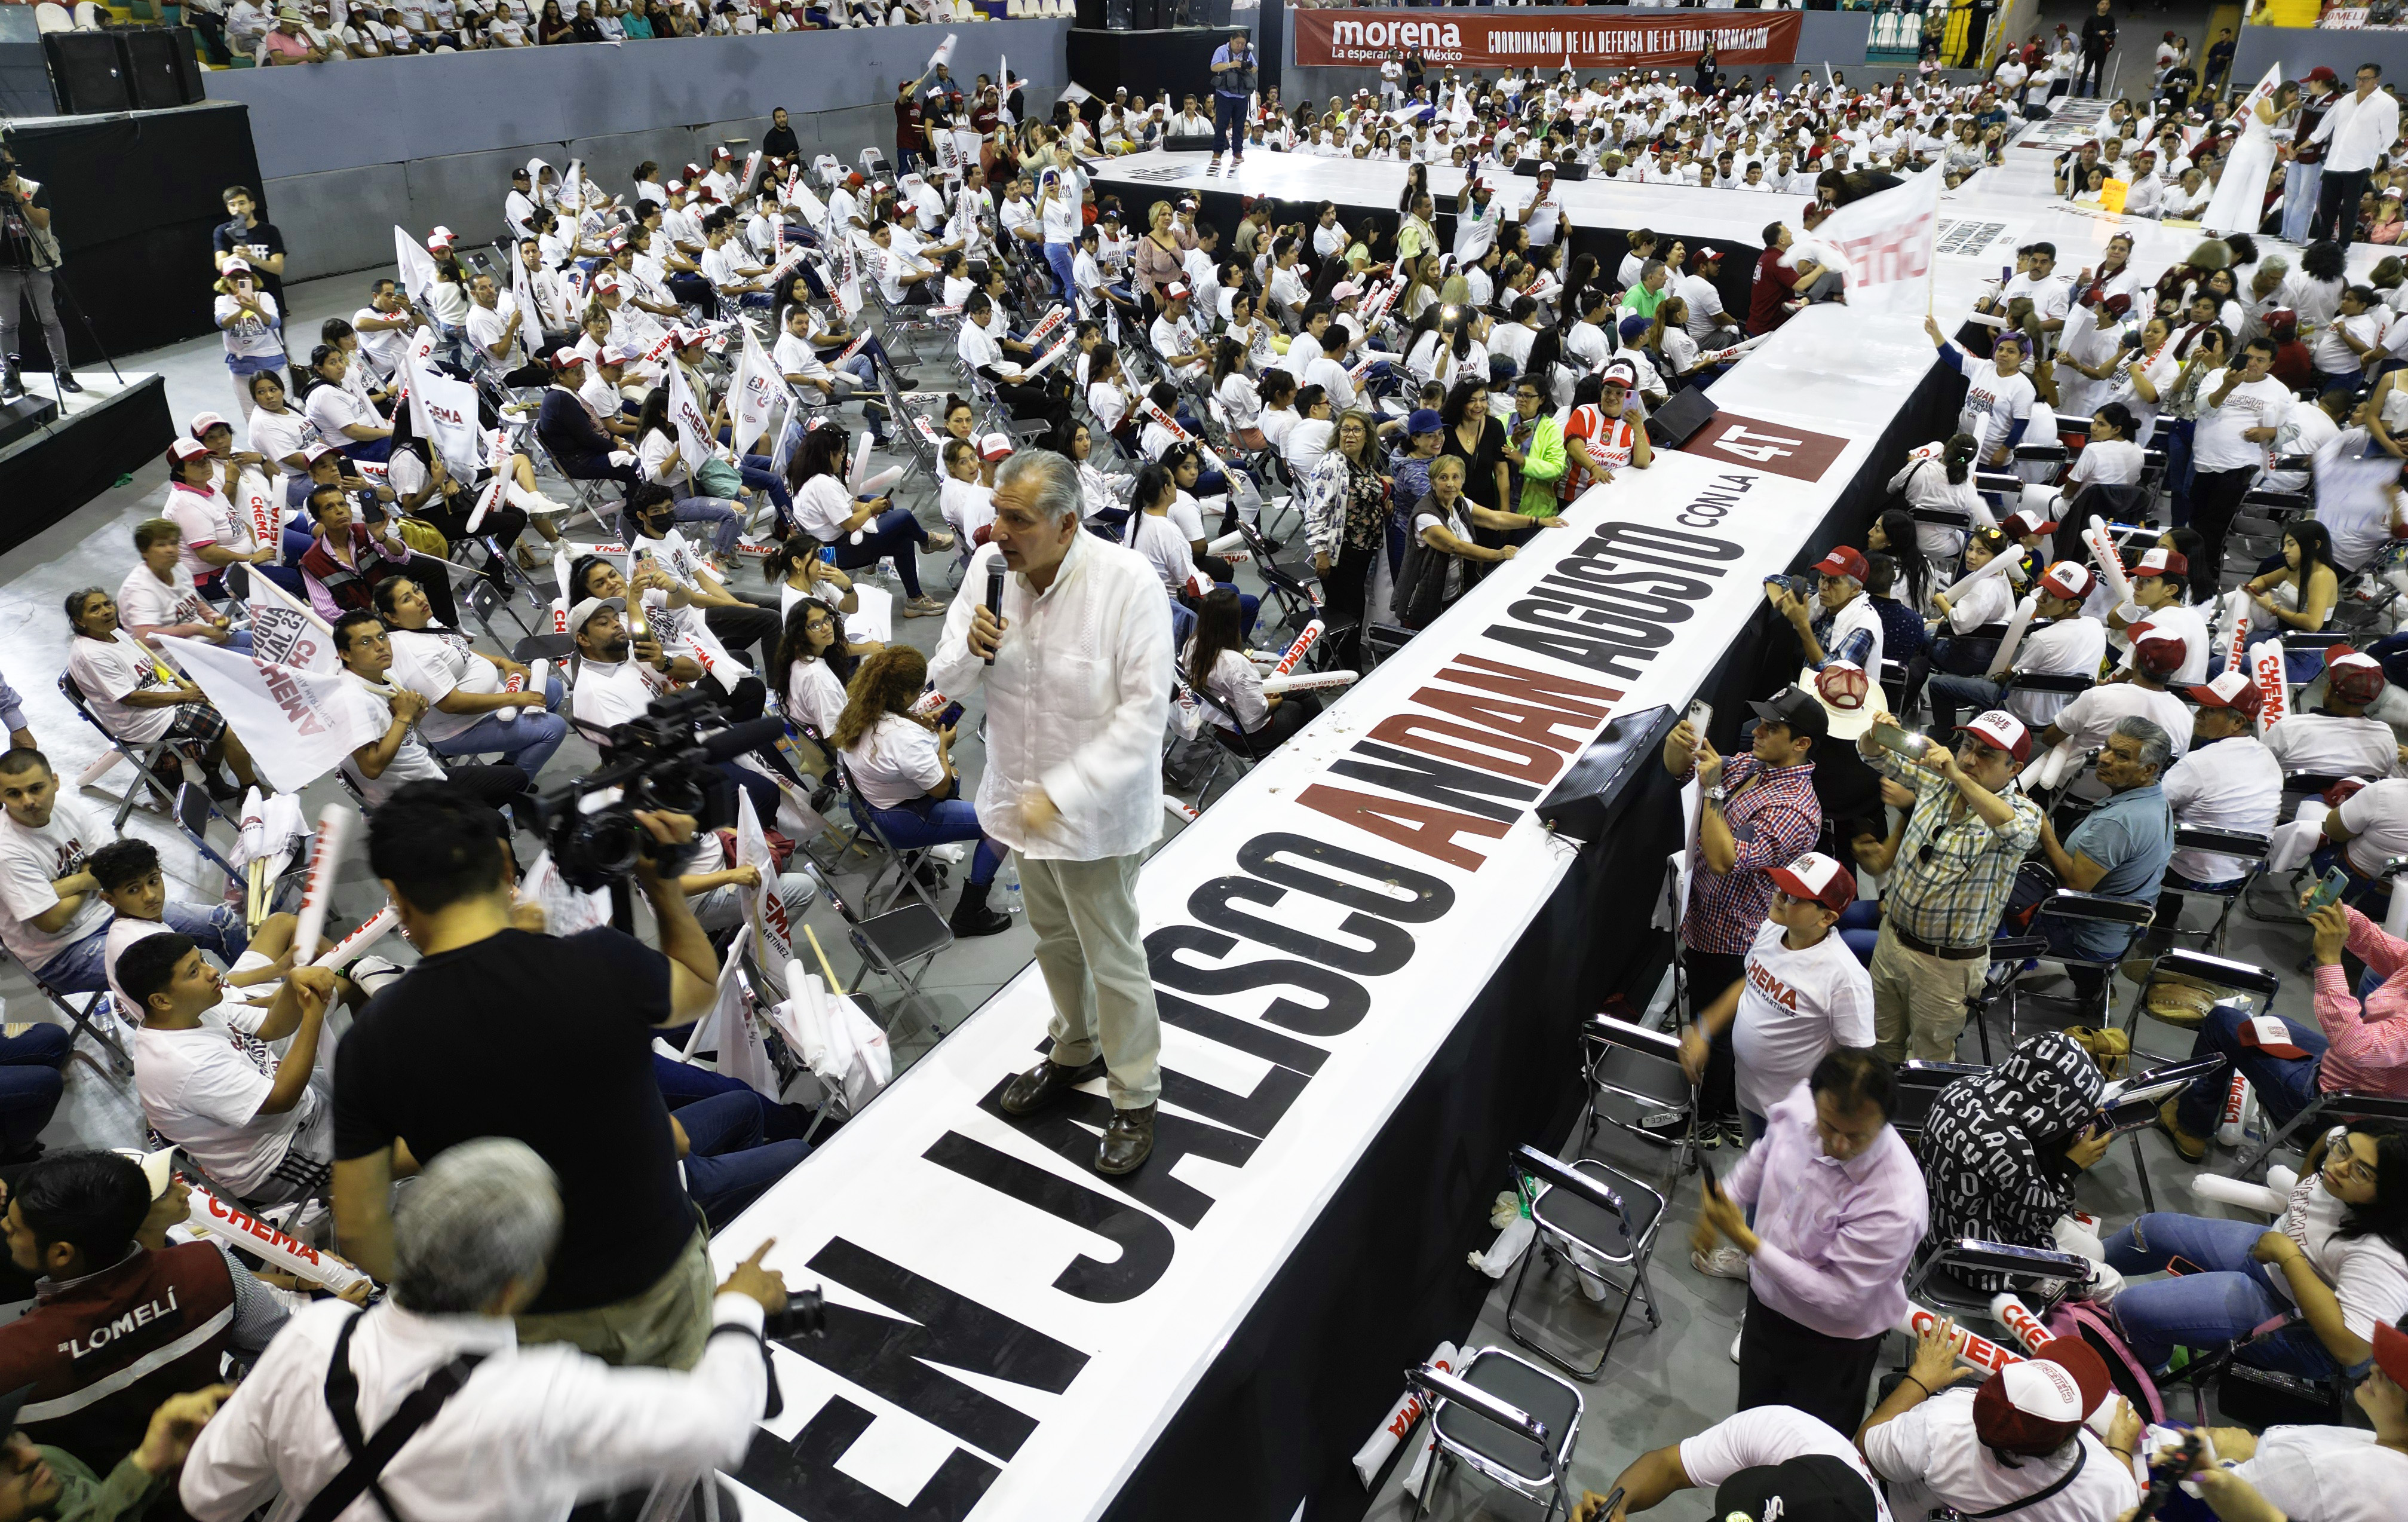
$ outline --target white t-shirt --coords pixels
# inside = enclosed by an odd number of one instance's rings
[[[2247,1481],[2270,1502],[2298,1522],[2393,1522],[2402,1495],[2408,1493],[2408,1456],[2378,1445],[2372,1430],[2330,1426],[2272,1427],[2259,1435],[2253,1457],[2233,1467],[2235,1475]]]
[[[180,530],[179,568],[193,578],[217,569],[200,557],[197,551],[206,545],[245,554],[256,548],[250,526],[236,513],[223,494],[214,488],[197,492],[179,482],[170,488],[162,511]]]
[[[423,744],[416,725],[406,734],[380,776],[369,779],[353,757],[346,754],[339,767],[356,783],[366,803],[372,809],[408,783],[424,780],[442,781],[447,774]],[[373,732],[380,742],[394,720],[391,700],[373,692],[354,675],[346,673],[346,683],[352,704],[373,722]]]
[[[301,454],[308,445],[320,438],[316,429],[305,414],[288,406],[282,412],[271,412],[256,407],[250,415],[247,433],[250,449],[274,462],[282,479],[289,479],[305,473],[285,463],[289,457]]]
[[[1840,936],[1830,933],[1804,951],[1788,948],[1784,927],[1769,921],[1758,926],[1746,959],[1741,996],[1731,1032],[1739,1103],[1758,1116],[1808,1078],[1817,1062],[1835,1046],[1868,1047],[1874,1043],[1871,982],[1868,971]]]
[[[944,519],[964,536],[974,536],[978,530],[993,523],[996,517],[993,490],[976,481],[965,481],[947,475],[940,486],[940,512]]]
[[[1994,452],[2003,444],[2015,421],[2028,418],[2037,393],[2030,380],[2019,372],[2000,376],[1992,363],[1969,361],[1962,367],[1968,375],[1968,392],[1957,421],[1957,430],[1980,440],[1979,463],[1987,463]]]
[[[164,582],[144,565],[137,564],[121,585],[118,595],[122,625],[130,631],[205,622],[212,616],[208,605],[196,591],[192,577],[179,562],[173,571],[171,580]]]
[[[572,691],[571,715],[579,724],[606,729],[642,716],[655,695],[667,687],[667,679],[632,657],[617,664],[580,659]]]
[[[323,1097],[306,1085],[298,1102],[282,1113],[265,1114],[260,1111],[275,1086],[275,1078],[244,1052],[222,1026],[211,1026],[205,1015],[202,1026],[180,1031],[138,1027],[132,1042],[136,1084],[148,1124],[187,1150],[208,1174],[240,1194],[264,1186],[302,1131],[315,1121]]]
[[[838,543],[849,538],[851,531],[843,526],[858,508],[851,492],[834,475],[823,474],[810,478],[794,493],[793,501],[797,521],[802,528],[824,543]]]
[[[2284,770],[2267,746],[2251,735],[2239,735],[2197,747],[2165,772],[2161,787],[2180,826],[2224,829],[2266,835],[2274,827],[2281,801]],[[2230,856],[2178,848],[2169,862],[2168,874],[2201,883],[2226,883],[2243,876],[2248,869],[2243,861]]]
[[[2262,467],[2266,461],[2265,445],[2241,437],[2245,430],[2279,425],[2293,405],[2293,394],[2281,382],[2270,378],[2236,385],[2221,407],[2210,407],[2210,399],[2224,386],[2229,371],[2219,369],[2204,378],[2198,390],[2199,414],[2194,432],[2193,460],[2196,470],[2219,472],[2246,467]]]
[[[38,929],[31,922],[61,902],[50,884],[80,869],[89,854],[111,839],[77,801],[62,797],[55,800],[49,823],[38,830],[26,827],[11,817],[0,816],[0,940],[28,971],[37,971],[66,947],[102,929],[113,912],[96,892],[88,892],[69,921],[54,932]]]
[[[894,809],[940,789],[946,781],[937,733],[912,719],[891,713],[881,717],[844,754],[851,775],[863,800],[877,809]]]
[[[845,687],[823,659],[792,662],[784,709],[788,719],[824,738],[832,734],[848,698]]]
[[[2056,620],[2031,631],[2018,647],[2012,664],[2014,671],[2048,675],[2096,675],[2106,650],[2106,629],[2098,620],[2078,616]],[[2010,695],[2004,706],[2035,730],[2054,720],[2071,700],[2067,695],[2039,692],[2016,692]]]
[[[2193,724],[2188,708],[2170,691],[2143,688],[2135,682],[2107,683],[2077,696],[2052,722],[2080,751],[2102,749],[2116,725],[2128,716],[2145,717],[2166,729],[2172,740],[2172,756],[2178,759],[2188,751]]]
[[[2408,854],[2408,779],[2393,778],[2374,781],[2347,798],[2337,811],[2344,826],[2352,831],[2353,838],[2344,848],[2352,863],[2380,864],[2396,855]]]
[[[2077,488],[2086,484],[2123,485],[2138,482],[2144,461],[2144,452],[2137,443],[2119,439],[2088,443],[2076,457],[2068,483]]]
[[[417,725],[418,734],[430,742],[448,739],[489,716],[489,712],[446,713],[432,706],[456,690],[478,695],[501,693],[504,680],[498,666],[473,649],[466,636],[431,626],[421,630],[393,629],[390,634],[394,662],[388,677],[393,683],[425,696],[431,705]]]
[[[321,383],[312,387],[304,408],[309,421],[326,440],[340,448],[354,442],[343,430],[348,424],[380,429],[386,421],[345,386]]]
[[[117,739],[140,745],[154,740],[166,731],[175,718],[174,707],[134,707],[122,701],[128,694],[144,687],[165,688],[155,667],[113,639],[103,640],[78,636],[71,639],[66,667],[96,720]]]
[[[2121,633],[2126,654],[2120,665],[2123,669],[2133,669],[2135,663],[2131,649],[2137,628],[2180,638],[2185,641],[2185,659],[2167,684],[2173,689],[2203,683],[2214,641],[2205,619],[2195,608],[2181,604],[2171,604],[2148,612],[2144,620]]]
[[[1973,1420],[1974,1386],[1947,1389],[1865,1433],[1865,1449],[1877,1472],[1888,1478],[1904,1515],[1920,1516],[1940,1504],[1970,1515],[2013,1504],[2057,1481],[2074,1462],[2073,1454],[2025,1458],[2010,1469],[1978,1437]],[[2080,1472],[2058,1493],[2013,1511],[2014,1522],[2103,1522],[2138,1504],[2140,1489],[2129,1461],[2117,1457],[2086,1426],[2076,1435],[2083,1451]]]
[[[1817,1455],[1841,1458],[1863,1478],[1873,1496],[1876,1522],[1891,1522],[1892,1515],[1874,1475],[1850,1440],[1827,1424],[1793,1407],[1773,1404],[1743,1411],[1678,1443],[1680,1467],[1695,1487],[1711,1492],[1742,1470],[1782,1463],[1793,1458]]]
[[[1268,719],[1270,711],[1262,689],[1263,675],[1240,651],[1222,650],[1202,685],[1249,734],[1260,729]],[[1191,639],[1182,650],[1179,660],[1182,677],[1188,675],[1194,645]],[[1228,727],[1222,711],[1207,708],[1206,716],[1211,722]]]
[[[220,294],[214,302],[214,320],[220,324],[227,353],[238,358],[268,358],[281,356],[284,352],[280,330],[275,324],[280,316],[275,298],[265,291],[253,292],[257,312],[244,312],[231,326],[222,326],[242,309],[233,294]]]
[[[2295,1185],[2279,1228],[2297,1242],[2319,1278],[2334,1291],[2347,1331],[2362,1340],[2371,1340],[2376,1323],[2396,1324],[2408,1310],[2408,1257],[2373,1232],[2349,1238],[2340,1234],[2349,1208],[2326,1187],[2320,1174],[2313,1174]],[[2287,1279],[2276,1272],[2268,1276],[2287,1299],[2290,1294]]]
[[[2401,776],[2396,733],[2383,721],[2363,717],[2349,718],[2317,713],[2295,713],[2266,729],[2263,741],[2285,772],[2321,776],[2386,779]]]
[[[1132,521],[1128,544],[1147,560],[1172,596],[1189,588],[1196,573],[1191,542],[1168,514],[1138,513]]]

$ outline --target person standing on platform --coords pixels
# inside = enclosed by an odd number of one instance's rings
[[[1820,1419],[1842,1434],[1854,1433],[1864,1418],[1870,1386],[1884,1339],[1909,1309],[1902,1284],[1910,1260],[1928,1229],[1928,1194],[1913,1151],[1890,1125],[1898,1098],[1891,1067],[1870,1051],[1839,1047],[1823,1057],[1806,1081],[1773,1106],[1762,1143],[1750,1149],[1721,1188],[1707,1181],[1691,1246],[1710,1258],[1722,1238],[1748,1256],[1750,1289],[1735,1356],[1740,1366],[1739,1410],[1787,1405]]]
[[[928,675],[939,690],[960,697],[985,684],[988,753],[976,803],[982,828],[1015,853],[1040,969],[1054,1002],[1049,1055],[1005,1085],[999,1102],[1010,1115],[1028,1115],[1066,1100],[1078,1085],[1105,1077],[1112,1112],[1093,1163],[1105,1175],[1131,1173],[1151,1156],[1160,1084],[1160,1021],[1139,924],[1136,889],[1140,867],[1161,825],[1159,742],[1168,714],[1173,652],[1168,607],[1154,567],[1136,552],[1082,531],[1084,499],[1076,467],[1065,455],[1027,450],[1006,461],[996,480],[991,543],[978,553],[952,606]],[[1000,573],[1000,617],[988,604],[989,576]]]
[[[1813,753],[1828,738],[1828,711],[1813,696],[1793,684],[1764,702],[1750,703],[1758,719],[1749,754],[1727,761],[1685,720],[1675,725],[1664,743],[1663,761],[1668,772],[1685,781],[1694,770],[1703,794],[1698,826],[1698,860],[1681,924],[1691,1021],[1705,1027],[1708,1014],[1746,974],[1746,955],[1770,910],[1777,884],[1770,872],[1808,854],[1820,834],[1823,811],[1813,788]],[[1700,1128],[1709,1146],[1742,1138],[1730,1034],[1727,1028],[1709,1027],[1710,1053],[1703,1062]]]
[[[2286,241],[2303,247],[2318,204],[2325,146],[2313,140],[2323,120],[2340,98],[2338,77],[2331,68],[2319,65],[2305,76],[2306,92],[2300,99],[2300,113],[2286,152],[2282,236]]]
[[[2111,0],[2098,0],[2095,13],[2085,20],[2081,34],[2082,65],[2077,80],[2078,93],[2096,98],[2102,91],[2107,58],[2116,40],[2117,24],[2113,14]]]
[[[2398,100],[2380,87],[2381,66],[2369,61],[2356,69],[2354,93],[2336,101],[2311,136],[2310,142],[2325,145],[2326,152],[2315,213],[2309,229],[2311,241],[2329,239],[2345,251],[2356,234],[2359,204],[2375,166],[2400,135],[2400,112]]]
[[[1216,168],[1226,148],[1232,150],[1232,164],[1242,163],[1244,144],[1243,133],[1247,109],[1255,87],[1255,63],[1249,47],[1248,35],[1244,28],[1234,28],[1226,44],[1215,50],[1211,61],[1214,118],[1212,165]]]

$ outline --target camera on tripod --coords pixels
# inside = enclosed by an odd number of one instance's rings
[[[699,848],[699,833],[735,824],[734,783],[716,769],[718,764],[782,735],[782,721],[773,715],[728,725],[716,694],[699,686],[656,697],[642,716],[611,727],[605,742],[609,761],[575,783],[536,799],[536,808],[555,866],[566,883],[581,891],[600,891],[631,875],[640,858],[650,858],[664,876],[679,872]],[[635,816],[638,811],[686,813],[697,820],[697,841],[673,847],[658,842]]]

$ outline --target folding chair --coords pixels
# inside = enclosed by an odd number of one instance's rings
[[[2280,984],[2279,976],[2256,965],[2176,948],[2155,957],[2133,998],[2127,1027],[2133,1055],[2143,1055],[2139,1043],[2140,1023],[2143,1016],[2195,1032],[2205,1017],[2179,1018],[2151,1007],[2151,991],[2164,985],[2183,985],[2206,991],[2214,1004],[2237,1004],[2248,1014],[2262,1013],[2271,1009]]]
[[[2163,927],[2170,937],[2201,936],[2203,945],[2222,953],[2232,911],[2263,869],[2272,845],[2270,836],[2205,826],[2177,826],[2174,840],[2176,851],[2200,851],[2243,860],[2246,870],[2227,888],[2215,889],[2181,886],[2169,880],[2161,883],[2160,894],[2179,900],[2173,919]],[[2180,924],[2180,908],[2196,897],[2210,900],[2220,905],[2214,926],[2204,931],[2186,930]]]
[[[1688,1169],[1696,1142],[1698,1094],[1680,1060],[1681,1041],[1676,1036],[1600,1013],[1592,1015],[1583,1028],[1584,1069],[1588,1093],[1583,1137],[1584,1156],[1593,1144],[1600,1120],[1656,1145],[1675,1147],[1673,1178]],[[1666,1133],[1679,1126],[1677,1139]]]
[[[908,891],[934,912],[936,905],[919,876],[932,862],[933,846],[900,848],[894,844],[878,826],[871,806],[863,798],[841,754],[830,749],[838,788],[856,826],[854,840],[866,835],[887,858],[875,869],[862,890],[863,901],[870,915],[884,914]],[[899,883],[882,897],[880,890],[890,869],[898,872]]]
[[[149,742],[126,742],[112,735],[92,711],[86,698],[69,673],[62,671],[57,680],[58,690],[80,717],[101,736],[107,747],[122,756],[150,786],[163,810],[170,807],[182,773],[179,763],[176,774],[179,781],[172,783],[160,769],[161,759],[174,754],[175,739],[169,735]],[[118,807],[109,824],[113,833],[122,833],[131,812],[143,802],[139,784],[128,786],[122,794],[114,796]],[[110,797],[106,789],[98,788],[96,777],[91,786]]]
[[[1459,1463],[1526,1500],[1547,1500],[1541,1522],[1552,1522],[1558,1506],[1570,1507],[1567,1470],[1584,1406],[1576,1386],[1505,1350],[1492,1346],[1474,1350],[1458,1375],[1427,1364],[1408,1371],[1409,1383],[1422,1394],[1428,1414],[1437,1455],[1416,1503],[1415,1517],[1428,1515],[1429,1500],[1444,1473]]]
[[[201,862],[218,869],[231,883],[244,879],[244,872],[208,842],[207,830],[211,818],[223,821],[238,834],[240,823],[218,809],[203,788],[187,782],[179,786],[175,796],[173,820],[180,833],[194,849]],[[271,889],[271,897],[280,895],[287,885],[295,885],[306,877],[307,856],[305,852]]]
[[[1666,1207],[1665,1196],[1642,1182],[1605,1162],[1583,1158],[1570,1165],[1526,1144],[1510,1158],[1516,1189],[1526,1201],[1537,1233],[1516,1273],[1505,1311],[1508,1333],[1516,1343],[1585,1383],[1598,1379],[1634,1299],[1643,1303],[1651,1330],[1662,1324],[1646,1282],[1646,1270]],[[1550,1275],[1558,1260],[1569,1264],[1582,1282],[1584,1296],[1591,1281],[1604,1286],[1597,1300],[1618,1289],[1622,1297],[1595,1360],[1583,1368],[1547,1347],[1515,1322],[1515,1308],[1533,1256],[1544,1255]],[[1627,1284],[1615,1285],[1593,1265],[1599,1263],[1630,1273]]]
[[[955,942],[948,920],[924,899],[882,913],[862,915],[838,893],[824,874],[820,874],[824,898],[845,923],[851,943],[864,960],[854,978],[854,994],[859,995],[861,981],[873,972],[891,980],[907,998],[920,995],[919,980],[934,958]]]
[[[12,954],[0,952],[0,961],[14,961],[38,992],[59,1012],[72,1030],[88,1036],[108,1055],[114,1075],[121,1080],[131,1078],[134,1069],[129,1054],[114,1033],[94,1019],[113,1009],[113,998],[106,988],[92,994],[67,994],[46,984]],[[115,1015],[107,1016],[114,1023]],[[71,1001],[81,999],[82,1005]]]
[[[2062,1298],[2067,1289],[2090,1283],[2095,1267],[2091,1260],[2078,1255],[1969,1238],[1920,1251],[1905,1288],[1908,1299],[1959,1317],[1989,1319],[1989,1305],[1994,1292],[1979,1290],[1958,1275],[1971,1271],[2004,1274],[2023,1282],[2014,1290],[2036,1312]]]
[[[1985,1075],[1991,1070],[1981,1064],[1913,1060],[1899,1065],[1894,1075],[1898,1102],[1891,1127],[1912,1144],[1919,1144],[1931,1109],[1942,1092],[1961,1079]]]
[[[2201,1078],[2211,1078],[2226,1068],[2226,1059],[2218,1054],[2170,1063],[2108,1084],[2100,1107],[2111,1129],[2127,1135],[2145,1210],[2155,1210],[2154,1196],[2141,1133],[2154,1125],[2162,1104]]]
[[[2154,922],[2155,899],[2120,897],[2060,887],[2041,903],[2030,928],[2049,940],[2048,949],[2038,955],[2058,961],[2070,969],[2077,968],[2099,969],[2112,978],[2141,934]],[[2044,936],[2044,925],[2100,925],[2110,928],[2122,927],[2127,931],[2112,952],[2087,957],[2068,952]],[[2011,1024],[2008,1041],[2013,1044],[2014,1031]]]

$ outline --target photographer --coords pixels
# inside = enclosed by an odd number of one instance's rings
[[[50,351],[56,382],[61,393],[82,391],[69,368],[65,337],[53,296],[53,273],[63,264],[63,251],[51,226],[52,214],[44,186],[22,175],[11,144],[0,139],[0,354],[5,354],[5,378],[0,380],[0,400],[26,395],[20,372],[20,303],[30,298]]]
[[[380,1279],[408,1278],[408,1259],[397,1261],[390,1187],[398,1169],[481,1136],[516,1137],[537,1149],[557,1177],[566,1220],[541,1291],[514,1303],[522,1343],[568,1342],[612,1363],[691,1368],[710,1328],[710,1278],[705,1242],[677,1166],[686,1149],[652,1075],[652,1031],[694,1020],[713,1007],[719,962],[676,881],[679,861],[640,857],[632,875],[658,926],[659,952],[611,927],[555,939],[519,928],[513,907],[514,869],[501,817],[451,783],[423,783],[401,789],[369,819],[368,859],[423,960],[364,1010],[337,1053],[334,1212],[342,1252]],[[695,839],[692,816],[642,811],[634,816],[663,858]]]

